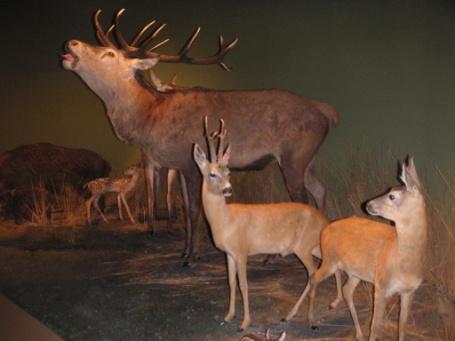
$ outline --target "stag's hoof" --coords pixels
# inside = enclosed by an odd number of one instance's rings
[[[287,323],[290,321],[286,318],[283,318],[279,321],[282,323]]]
[[[311,328],[313,331],[319,331],[319,327],[316,325],[312,325]]]

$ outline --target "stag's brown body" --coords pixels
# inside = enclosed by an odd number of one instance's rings
[[[215,123],[221,116],[231,128],[230,138],[235,152],[230,164],[231,168],[238,169],[259,168],[276,159],[282,169],[291,198],[295,201],[307,201],[306,189],[311,193],[318,205],[322,205],[325,191],[323,186],[314,176],[309,166],[329,130],[330,126],[338,122],[338,112],[327,104],[279,90],[241,91],[223,91],[195,88],[184,90],[175,90],[163,93],[146,84],[137,70],[147,70],[159,61],[170,62],[216,63],[209,58],[189,59],[185,55],[194,40],[194,35],[181,51],[180,59],[175,60],[168,56],[148,53],[146,58],[131,58],[131,45],[123,50],[116,48],[99,26],[96,20],[98,38],[104,46],[93,46],[73,39],[67,43],[63,66],[79,75],[82,79],[104,102],[109,119],[118,138],[141,148],[145,154],[147,162],[146,175],[151,180],[153,169],[162,167],[179,170],[188,188],[190,224],[187,235],[187,250],[195,256],[198,250],[198,229],[192,237],[191,226],[196,226],[201,206],[200,186],[201,177],[191,157],[191,145],[203,142],[202,128],[203,116],[209,116]],[[237,41],[225,45],[220,38],[220,48],[216,62],[226,68],[221,58]],[[119,24],[116,20],[115,32],[120,43],[123,39],[117,29]],[[188,249],[192,243],[193,250]]]

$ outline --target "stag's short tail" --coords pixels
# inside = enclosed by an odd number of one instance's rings
[[[340,115],[334,107],[326,103],[317,101],[314,101],[314,104],[319,111],[327,118],[331,127],[336,127],[339,123],[339,119]]]

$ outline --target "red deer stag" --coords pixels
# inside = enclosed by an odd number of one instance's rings
[[[115,133],[120,140],[140,147],[146,155],[146,176],[150,184],[153,180],[153,170],[161,167],[179,170],[188,190],[189,214],[185,254],[193,260],[197,258],[199,246],[199,231],[197,223],[201,207],[201,176],[191,156],[191,147],[194,143],[203,144],[204,138],[200,133],[204,115],[215,121],[222,117],[232,129],[233,148],[236,152],[229,165],[234,169],[257,169],[276,159],[282,170],[290,196],[293,201],[307,201],[307,189],[319,207],[323,205],[325,189],[313,174],[310,165],[331,126],[337,124],[339,115],[336,110],[328,104],[280,90],[241,90],[223,91],[199,88],[177,89],[162,93],[149,84],[138,70],[148,70],[159,62],[196,64],[200,65],[217,64],[226,70],[230,70],[223,61],[224,57],[237,44],[237,38],[226,44],[220,35],[218,52],[208,57],[190,57],[188,53],[201,30],[197,28],[176,55],[160,54],[155,50],[169,40],[152,45],[152,41],[163,28],[164,24],[155,29],[147,37],[145,33],[156,21],[146,24],[129,44],[119,29],[119,19],[125,9],[121,9],[115,16],[113,25],[105,31],[99,21],[100,9],[94,14],[94,21],[97,37],[102,46],[95,46],[76,40],[69,40],[66,44],[62,64],[65,69],[75,72],[104,102],[106,112]],[[111,34],[115,35],[119,48],[111,38]],[[152,210],[149,206],[149,216]]]

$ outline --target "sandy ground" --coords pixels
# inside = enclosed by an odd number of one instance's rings
[[[237,318],[229,324],[221,324],[227,308],[228,292],[224,254],[214,248],[208,236],[204,242],[203,255],[196,267],[184,268],[180,256],[183,246],[184,234],[181,228],[167,232],[164,222],[159,222],[158,231],[152,238],[142,224],[128,225],[116,222],[89,227],[49,227],[17,226],[5,223],[0,224],[0,288],[3,293],[66,340],[237,340],[244,334],[237,331],[242,316],[240,294],[237,298]],[[347,308],[343,302],[336,310],[328,311],[326,307],[335,295],[334,279],[327,280],[318,289],[315,315],[319,321],[319,331],[313,331],[305,320],[307,303],[292,322],[284,323],[280,322],[295,302],[306,283],[307,277],[305,269],[294,256],[279,258],[271,265],[263,265],[264,256],[254,256],[249,259],[248,272],[252,325],[247,332],[262,335],[268,327],[275,336],[285,329],[290,340],[337,338],[350,340],[355,333]],[[442,327],[431,285],[424,283],[417,295],[408,324],[408,340],[442,340]],[[367,336],[371,307],[371,286],[362,284],[356,292],[355,301],[364,332]],[[388,311],[388,326],[385,339],[394,339],[396,335],[396,319],[398,300],[392,298]]]

